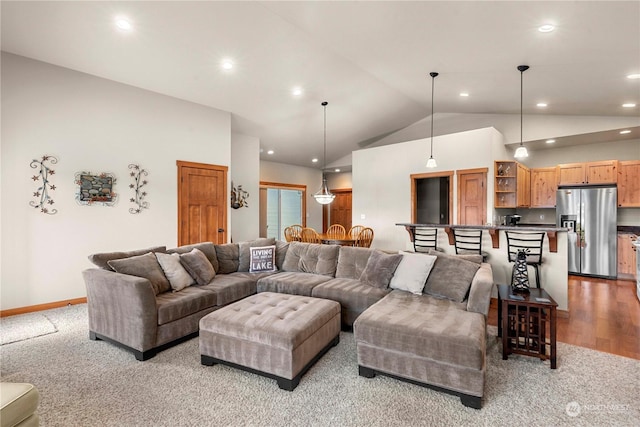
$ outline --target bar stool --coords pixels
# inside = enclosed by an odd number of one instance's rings
[[[423,252],[427,253],[431,250],[438,250],[437,245],[437,228],[415,227],[413,232],[414,238],[413,245],[414,243],[414,252]]]
[[[482,229],[467,229],[453,228],[455,250],[456,254],[478,254],[483,256],[483,262],[487,262],[488,254],[482,251]]]
[[[519,250],[526,250],[526,264],[534,267],[536,278],[536,287],[540,288],[539,266],[543,263],[542,254],[542,249],[545,232],[531,232],[509,231],[505,231],[507,239],[508,251],[508,262],[515,262]],[[513,281],[513,269],[512,272],[512,276],[511,281]]]

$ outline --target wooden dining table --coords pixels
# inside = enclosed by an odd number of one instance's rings
[[[325,234],[320,234],[321,242],[324,244],[329,244],[345,246],[354,246],[356,239],[351,237],[347,234],[343,235],[335,235],[333,234],[329,235]]]

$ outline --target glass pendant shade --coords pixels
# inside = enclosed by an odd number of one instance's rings
[[[528,157],[528,152],[525,146],[521,146],[517,148],[515,152],[514,157],[519,159],[520,158],[524,158]]]
[[[313,196],[318,203],[323,205],[331,203],[334,199],[335,195],[331,193],[328,189],[326,177],[323,176],[322,185],[319,191],[314,194]]]
[[[426,167],[429,168],[433,168],[437,167],[437,165],[436,160],[432,157],[430,157],[427,162]]]
[[[330,192],[328,188],[327,183],[326,177],[324,174],[324,169],[326,166],[326,107],[329,103],[325,101],[321,103],[324,109],[324,150],[323,167],[322,184],[320,190],[313,195],[314,198],[319,204],[324,205],[329,204],[335,199],[335,195]]]

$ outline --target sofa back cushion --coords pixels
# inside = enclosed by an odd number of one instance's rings
[[[145,278],[150,281],[156,295],[170,290],[171,286],[154,254],[150,252],[146,254],[129,257],[128,258],[112,260],[108,261],[109,266],[118,273],[126,274]]]
[[[283,269],[283,265],[289,246],[289,242],[284,241],[276,240],[275,244],[276,248],[276,265],[279,271]]]
[[[120,259],[125,259],[131,257],[145,254],[151,252],[166,252],[166,246],[157,246],[144,249],[129,251],[110,252],[91,254],[88,258],[92,263],[100,268],[107,270],[114,271],[114,270],[108,263],[108,261]]]
[[[481,264],[463,259],[459,256],[454,256],[440,253],[436,254],[437,259],[427,279],[424,289],[424,293],[440,298],[445,298],[457,302],[462,302],[465,300],[473,279]]]
[[[275,238],[259,238],[251,241],[239,242],[238,245],[239,252],[238,263],[238,267],[236,271],[241,272],[249,272],[250,268],[250,247],[260,247],[271,246],[275,245]]]
[[[176,248],[170,249],[165,252],[169,253],[173,253],[184,254],[191,252],[194,248],[197,249],[203,253],[216,271],[219,269],[218,261],[216,253],[215,245],[211,242],[204,242],[195,244],[185,245]]]
[[[340,246],[295,242],[290,242],[282,267],[283,271],[311,273],[335,277],[338,257]]]
[[[369,258],[360,278],[360,281],[364,284],[382,289],[387,289],[395,271],[402,259],[402,254],[389,254],[376,249],[372,253]]]
[[[230,243],[228,244],[219,244],[215,245],[217,259],[218,261],[219,267],[216,271],[216,273],[221,274],[226,274],[236,272],[238,271],[239,263],[239,245],[236,243]]]
[[[339,250],[338,262],[336,272],[336,278],[359,279],[367,264],[367,262],[373,250],[368,248],[357,247],[341,246]]]

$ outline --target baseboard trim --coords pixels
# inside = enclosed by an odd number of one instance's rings
[[[78,298],[48,303],[29,306],[10,309],[0,311],[0,317],[6,317],[16,315],[23,314],[40,311],[72,305],[80,304],[88,302],[86,297],[81,297],[83,298]]]

